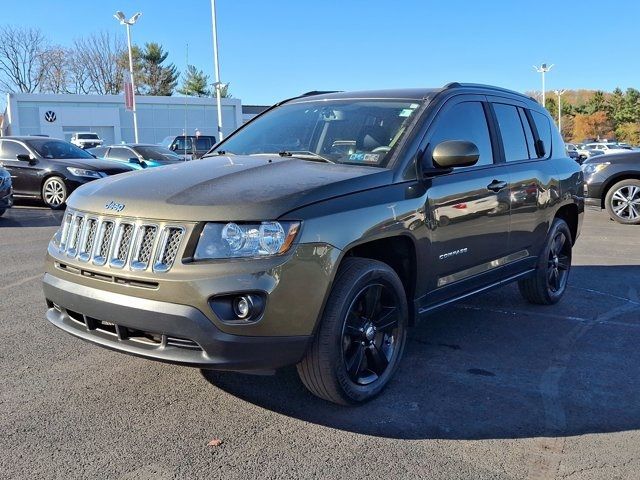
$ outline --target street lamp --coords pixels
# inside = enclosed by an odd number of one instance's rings
[[[225,84],[221,83],[220,78],[218,51],[217,29],[216,14],[215,0],[211,0],[212,21],[213,41],[214,60],[215,78],[214,88],[215,88],[217,104],[218,142],[223,141],[222,122],[221,93],[221,89],[225,88]]]
[[[554,93],[557,95],[558,99],[558,129],[561,135],[562,135],[561,124],[561,117],[562,113],[561,106],[561,96],[567,91],[564,89],[560,90],[554,90]]]
[[[132,107],[134,126],[134,135],[135,143],[139,143],[138,134],[137,113],[135,97],[135,87],[133,66],[132,49],[130,27],[136,23],[136,22],[143,13],[137,13],[127,20],[123,12],[122,11],[118,11],[113,15],[121,24],[126,26],[127,34],[128,51],[130,72],[132,95]]]
[[[539,73],[541,73],[542,77],[542,106],[545,107],[545,74],[550,71],[554,64],[548,65],[544,63],[539,67],[538,67],[534,65],[533,68]]]

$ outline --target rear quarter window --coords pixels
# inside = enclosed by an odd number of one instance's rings
[[[531,116],[533,120],[538,134],[538,138],[543,141],[545,153],[544,156],[538,156],[538,158],[547,158],[551,155],[552,147],[552,139],[551,126],[548,117],[542,114],[532,110],[530,110]]]

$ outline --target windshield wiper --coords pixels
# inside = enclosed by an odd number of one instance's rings
[[[231,152],[223,150],[218,150],[218,151],[203,155],[201,158],[206,158],[214,156],[227,156],[236,155],[232,152]]]
[[[277,154],[282,157],[291,157],[306,160],[316,161],[330,163],[335,164],[336,162],[330,159],[311,151],[281,151]]]

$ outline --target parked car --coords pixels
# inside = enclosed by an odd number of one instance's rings
[[[586,148],[592,150],[601,151],[605,154],[621,153],[619,152],[623,151],[631,149],[620,145],[616,143],[608,143],[600,142],[598,143],[591,143],[586,145]]]
[[[159,144],[162,146],[169,149],[186,160],[196,159],[200,158],[212,148],[216,143],[216,138],[213,136],[206,135],[192,136],[176,135],[167,137]]]
[[[129,163],[140,168],[154,167],[159,166],[166,165],[182,161],[183,159],[170,150],[160,146],[151,144],[121,144],[104,147],[99,147],[88,150],[88,152],[97,157]]]
[[[581,156],[577,149],[576,145],[570,143],[566,143],[565,146],[567,153],[568,156],[580,164],[582,161]]]
[[[7,209],[11,208],[13,204],[13,193],[11,176],[9,172],[4,168],[2,163],[0,163],[0,216],[4,215]]]
[[[80,148],[85,149],[93,148],[99,146],[103,144],[103,140],[99,137],[97,133],[89,132],[78,132],[72,134],[70,142]]]
[[[604,154],[604,150],[599,150],[587,147],[586,144],[580,144],[576,146],[576,150],[579,154],[579,158],[583,161],[589,158],[600,155]]]
[[[585,177],[585,195],[587,204],[595,206],[606,210],[612,219],[619,223],[640,225],[640,151],[625,151],[624,153],[612,154],[592,158],[584,162],[581,167]]]
[[[453,83],[441,89],[408,89],[388,91],[313,93],[279,103],[236,130],[203,159],[85,185],[72,195],[60,229],[49,244],[43,283],[49,321],[69,333],[107,348],[156,360],[214,369],[268,372],[295,364],[302,382],[317,396],[341,404],[360,403],[379,394],[397,369],[405,347],[408,327],[444,305],[517,280],[523,297],[536,304],[554,304],[565,294],[573,247],[579,233],[584,209],[582,171],[565,153],[563,141],[547,111],[525,95],[495,87]],[[443,222],[438,213],[453,203],[474,203],[458,210],[469,212]]]
[[[40,199],[51,208],[63,208],[68,197],[77,187],[93,180],[133,170],[130,166],[117,162],[97,159],[85,151],[66,141],[33,136],[26,137],[0,137],[0,160],[11,174],[15,198],[31,198]]]

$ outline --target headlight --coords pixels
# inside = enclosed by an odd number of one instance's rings
[[[75,176],[81,177],[96,178],[96,179],[105,177],[106,175],[105,173],[96,171],[79,168],[71,167],[67,167],[68,171]]]
[[[609,162],[604,162],[600,163],[586,163],[581,166],[582,170],[585,175],[590,176],[602,170],[607,167],[611,163]]]
[[[210,223],[206,224],[200,236],[194,256],[194,260],[257,257],[263,257],[281,254],[289,250],[299,230],[300,222],[284,222],[266,221],[258,223]]]

